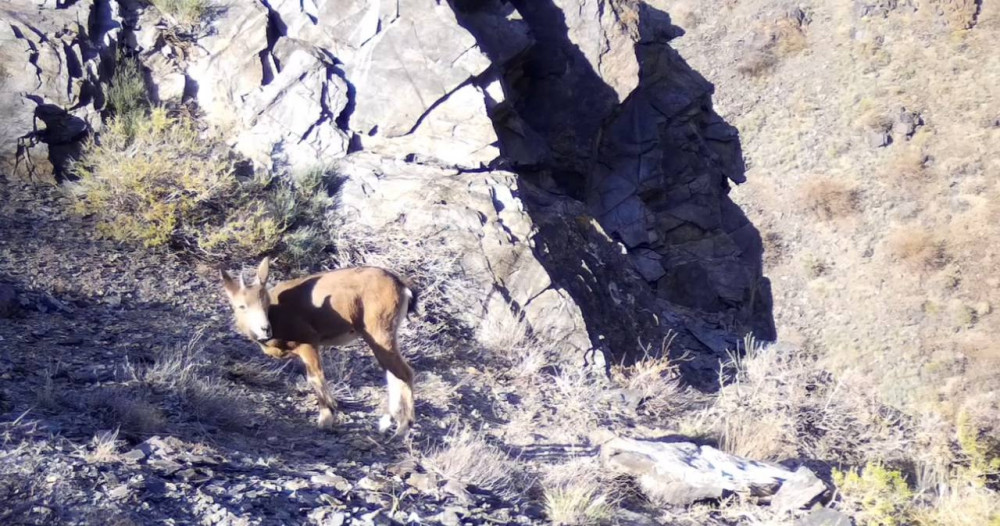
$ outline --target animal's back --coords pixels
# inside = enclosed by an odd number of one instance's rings
[[[337,338],[356,327],[361,327],[367,323],[389,321],[399,312],[401,301],[407,301],[402,291],[407,287],[395,274],[378,267],[351,267],[324,272],[279,283],[271,291],[272,304],[269,315],[275,325],[276,332],[301,332],[305,330],[302,324],[307,324],[316,337],[322,340]],[[289,339],[304,338],[298,334],[289,334]]]

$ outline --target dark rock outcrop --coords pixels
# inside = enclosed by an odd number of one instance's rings
[[[82,141],[92,129],[100,127],[100,111],[104,103],[101,81],[120,26],[117,18],[116,5],[109,0],[98,0],[90,2],[43,3],[25,0],[11,0],[0,7],[0,112],[4,120],[0,128],[0,172],[45,180],[54,176],[61,177],[68,161],[78,153]]]

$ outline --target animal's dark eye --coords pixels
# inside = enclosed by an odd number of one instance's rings
[[[246,305],[240,305],[238,308],[241,310],[245,310],[247,308]]]

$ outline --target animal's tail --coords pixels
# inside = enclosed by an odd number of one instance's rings
[[[419,316],[423,315],[419,308],[418,297],[420,292],[409,286],[406,287],[407,295],[409,298],[408,305],[408,309],[407,313],[413,313]]]
[[[394,275],[403,288],[403,293],[408,299],[406,317],[411,313],[421,317],[422,313],[419,307],[419,291],[407,280],[397,275]]]

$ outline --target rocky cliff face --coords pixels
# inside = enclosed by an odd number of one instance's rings
[[[340,200],[346,215],[373,228],[396,227],[415,237],[440,236],[462,248],[468,273],[478,276],[484,312],[494,295],[528,320],[535,331],[550,335],[577,356],[595,348],[628,357],[672,330],[681,332],[684,347],[713,351],[691,367],[708,370],[736,335],[750,330],[773,339],[768,282],[762,275],[760,235],[728,197],[730,182],[744,182],[738,133],[711,110],[712,85],[685,64],[668,42],[678,34],[667,14],[637,2],[604,0],[462,1],[403,0],[388,6],[373,0],[296,2],[279,0],[210,4],[202,21],[186,25],[146,4],[132,0],[58,3],[18,0],[0,9],[4,33],[2,106],[11,117],[0,138],[5,172],[38,176],[61,172],[83,137],[101,130],[99,116],[116,46],[139,56],[147,70],[151,98],[166,104],[196,102],[206,121],[259,170],[293,172],[333,163],[348,177]]]

